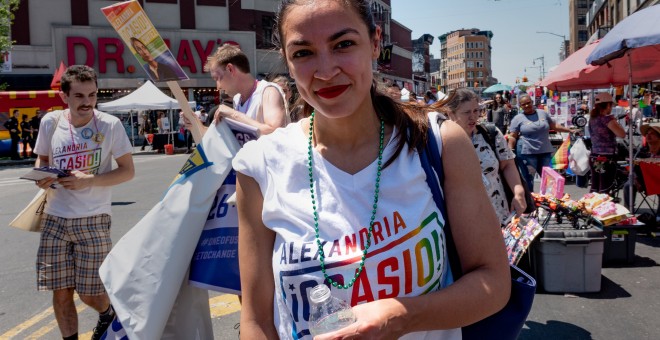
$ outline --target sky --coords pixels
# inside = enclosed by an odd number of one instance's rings
[[[569,37],[569,27],[568,0],[391,0],[393,19],[412,30],[411,38],[416,39],[425,34],[431,34],[435,39],[429,50],[436,60],[440,58],[440,44],[437,37],[454,30],[476,28],[482,30],[489,30],[493,32],[491,62],[493,75],[501,83],[515,86],[515,80],[526,75],[530,81],[537,80],[540,76],[541,57],[544,58],[546,76],[549,69],[559,63],[559,55],[562,39],[556,35],[536,33],[538,31],[545,31]]]

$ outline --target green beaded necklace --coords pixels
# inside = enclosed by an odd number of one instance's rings
[[[382,157],[384,141],[384,122],[382,118],[380,120],[380,134],[377,173],[374,194],[374,200],[367,238],[367,242],[358,268],[355,275],[348,284],[343,285],[331,279],[326,272],[325,263],[325,256],[319,236],[319,221],[314,191],[313,169],[312,162],[313,157],[312,152],[313,126],[314,122],[315,110],[310,115],[310,122],[308,144],[308,163],[310,186],[310,191],[313,210],[315,237],[319,250],[321,269],[325,279],[334,287],[344,289],[348,289],[352,287],[362,271],[364,266],[367,253],[371,243],[371,239],[377,208],[379,192],[379,186],[382,167]]]

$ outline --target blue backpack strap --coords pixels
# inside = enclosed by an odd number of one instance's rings
[[[445,225],[443,229],[445,234],[447,250],[452,275],[455,281],[462,275],[462,271],[457,251],[454,243],[448,216],[443,192],[441,188],[444,181],[444,173],[440,151],[434,134],[430,124],[428,129],[427,144],[423,149],[418,150],[422,167],[426,174],[426,180],[432,193],[433,198],[445,221]],[[438,118],[438,123],[441,127],[444,118]]]

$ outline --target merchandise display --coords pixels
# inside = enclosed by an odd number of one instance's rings
[[[563,223],[564,218],[569,221],[575,229],[586,229],[593,225],[601,227],[615,224],[632,217],[630,211],[620,204],[614,203],[609,195],[605,194],[588,193],[578,200],[572,200],[569,194],[564,194],[560,199],[551,194],[543,195],[534,193],[533,196],[538,207],[548,212],[548,215],[542,219],[541,225],[545,227],[553,216],[557,219],[557,224]]]
[[[502,231],[507,249],[508,258],[511,265],[517,265],[520,260],[536,237],[543,231],[543,227],[538,222],[536,218],[529,217],[514,217],[512,220]]]

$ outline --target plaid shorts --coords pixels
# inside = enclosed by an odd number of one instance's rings
[[[41,236],[36,265],[38,290],[57,290],[69,288],[74,288],[81,295],[98,295],[103,294],[105,290],[98,272],[100,266],[111,249],[112,245],[110,234],[111,217],[107,213],[88,217],[70,219],[44,214],[41,227]]]

